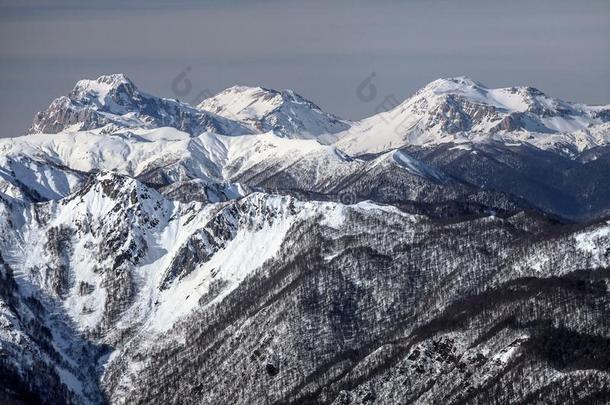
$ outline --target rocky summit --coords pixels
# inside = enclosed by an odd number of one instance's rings
[[[610,108],[557,100],[532,87],[490,88],[465,76],[436,80],[391,109],[358,121],[345,120],[324,111],[293,91],[234,85],[195,106],[145,93],[123,74],[79,81],[70,93],[54,100],[46,111],[38,113],[26,135],[0,139],[0,402],[10,404],[502,404],[512,403],[604,404],[610,401]]]

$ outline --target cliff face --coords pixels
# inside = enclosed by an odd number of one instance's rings
[[[136,404],[397,404],[609,403],[610,399],[610,224],[604,216],[610,212],[608,127],[606,109],[557,101],[532,88],[489,89],[465,77],[435,81],[396,108],[395,120],[414,119],[408,133],[387,132],[387,112],[356,123],[338,119],[293,92],[239,86],[225,91],[195,107],[145,94],[121,74],[83,81],[35,121],[32,135],[0,140],[0,403]]]
[[[369,202],[349,206],[328,202],[302,202],[291,197],[254,194],[237,201],[212,204],[174,202],[132,179],[101,173],[80,194],[36,209],[46,217],[24,238],[23,249],[37,254],[17,269],[22,280],[7,283],[4,300],[24,305],[34,296],[46,297],[56,307],[58,318],[73,325],[60,331],[69,346],[86,345],[98,368],[80,369],[68,380],[64,374],[55,377],[56,396],[86,403],[102,390],[110,403],[369,403],[417,402],[476,403],[527,401],[542,397],[564,402],[603,400],[608,392],[608,293],[610,229],[606,223],[575,229],[528,213],[466,220],[433,220]],[[30,392],[44,400],[49,394],[9,367],[23,362],[9,354],[4,372],[31,383]],[[37,374],[38,378],[51,378],[63,364],[54,355],[44,359],[49,375]],[[41,328],[54,328],[45,346],[56,346],[57,332],[43,312]],[[75,392],[71,380],[76,379],[91,395]],[[12,274],[5,265],[3,275],[9,279]],[[29,340],[33,331],[22,331]],[[75,356],[73,349],[62,356]]]

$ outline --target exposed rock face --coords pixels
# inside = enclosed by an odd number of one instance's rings
[[[522,129],[523,126],[521,122],[522,113],[512,114],[504,117],[498,126],[493,129],[507,131],[516,131]]]
[[[95,362],[100,352],[94,345],[83,340],[71,326],[69,319],[57,312],[62,310],[56,301],[47,299],[43,290],[26,291],[15,279],[14,271],[0,253],[0,402],[9,404],[16,403],[104,403],[104,397],[97,381]]]
[[[539,392],[558,401],[605,399],[610,385],[610,367],[602,353],[610,332],[607,328],[610,232],[606,223],[575,230],[528,214],[441,222],[367,202],[349,207],[338,203],[303,202],[287,197],[254,194],[238,201],[206,205],[174,203],[133,180],[101,172],[77,196],[58,202],[40,233],[61,235],[58,229],[76,228],[76,238],[58,238],[58,243],[71,245],[58,249],[40,239],[43,256],[54,260],[71,251],[68,291],[61,294],[29,274],[38,259],[32,258],[28,267],[18,267],[39,294],[51,293],[53,302],[98,346],[98,356],[105,352],[104,341],[113,345],[98,384],[86,379],[89,392],[102,389],[110,403],[167,403],[190,397],[189,403],[339,403],[447,402],[528,401]],[[33,386],[33,395],[50,395],[83,403],[86,399],[69,385],[53,395]],[[22,247],[33,252],[37,238],[32,234]],[[63,338],[78,342],[80,333],[72,331]],[[24,296],[15,292],[12,299],[22,303]],[[50,375],[59,366],[49,359]],[[8,282],[12,292],[20,283]]]
[[[56,296],[65,296],[70,288],[69,268],[72,257],[72,247],[71,238],[74,231],[70,227],[64,226],[59,227],[52,227],[47,231],[46,238],[46,242],[43,248],[49,253],[53,260],[46,265],[45,273],[47,278],[45,283]]]
[[[527,142],[543,149],[562,149],[558,145],[567,143],[580,152],[589,147],[607,143],[609,131],[595,129],[607,123],[610,106],[590,106],[562,101],[551,97],[532,87],[489,88],[471,79],[463,77],[434,80],[405,101],[371,117],[354,124],[353,128],[337,137],[336,145],[351,155],[375,152],[382,152],[410,145],[430,145],[435,144],[489,141]]]
[[[602,148],[582,154],[582,162],[552,151],[546,151],[524,144],[516,144],[508,146],[502,143],[486,143],[463,147],[453,144],[442,145],[432,148],[408,148],[408,153],[429,165],[440,169],[446,174],[487,190],[501,190],[511,195],[520,197],[547,212],[578,221],[585,221],[589,218],[602,218],[609,213],[606,202],[610,196],[610,188],[604,180],[610,168],[610,156],[605,154]],[[598,154],[596,160],[588,161],[586,156],[594,153]]]
[[[206,182],[198,179],[174,182],[161,188],[162,193],[172,199],[184,202],[196,201],[205,202],[218,202],[232,200],[248,194],[253,191],[251,188],[238,183],[226,183]],[[144,176],[141,180],[147,180],[149,176]]]
[[[249,125],[257,132],[265,132],[272,131],[282,137],[309,137],[348,130],[352,123],[323,111],[316,105],[291,90],[278,91],[259,87],[235,86],[223,91],[199,104],[199,108],[206,110],[227,118],[241,121]]]
[[[228,89],[196,108],[142,93],[123,75],[79,82],[70,95],[59,99],[35,121],[32,135],[0,141],[0,403],[137,404],[480,404],[533,403],[602,404],[610,402],[610,222],[610,153],[607,109],[552,100],[534,88],[490,89],[465,77],[435,81],[394,110],[378,115],[386,127],[373,119],[350,123],[325,113],[293,92],[241,87]],[[407,131],[386,129],[399,121]]]
[[[107,133],[123,128],[140,127],[154,128],[168,126],[194,135],[207,131],[224,134],[240,134],[250,132],[239,123],[194,108],[186,104],[173,100],[154,97],[139,91],[132,81],[123,75],[100,76],[97,80],[80,80],[69,95],[54,100],[46,111],[37,114],[28,133],[56,133],[66,130],[91,130],[101,128]]]

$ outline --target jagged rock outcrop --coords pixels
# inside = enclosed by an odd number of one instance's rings
[[[391,111],[357,122],[339,120],[292,92],[240,87],[228,89],[196,107],[144,94],[121,74],[79,82],[73,91],[36,119],[30,136],[0,141],[0,403],[138,404],[374,404],[607,403],[610,399],[610,294],[610,182],[608,109],[553,100],[532,87],[490,89],[465,77],[437,80]]]
[[[67,96],[63,96],[53,101],[47,110],[37,114],[28,133],[56,133],[66,130],[91,130],[101,128],[103,132],[109,133],[125,128],[140,127],[151,128],[168,126],[195,135],[205,131],[227,134],[241,134],[250,132],[238,122],[196,109],[184,103],[174,100],[158,98],[141,92],[130,79],[121,74],[100,76],[97,80],[81,80]]]

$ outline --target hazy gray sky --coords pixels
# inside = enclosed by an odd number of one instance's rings
[[[594,104],[610,103],[610,0],[574,1],[423,1],[258,1],[133,1],[126,5],[117,0],[87,1],[0,0],[0,136],[18,136],[28,127],[36,111],[45,109],[53,98],[66,94],[78,79],[119,72],[126,73],[140,88],[157,95],[174,98],[171,81],[187,67],[194,91],[181,99],[188,102],[203,90],[217,91],[234,84],[259,85],[274,88],[291,88],[329,111],[347,118],[358,118],[372,114],[383,97],[390,94],[402,100],[430,81],[440,77],[467,75],[490,86],[533,85],[555,97]],[[374,82],[378,89],[378,99],[363,103],[356,96],[356,87],[374,71]]]

